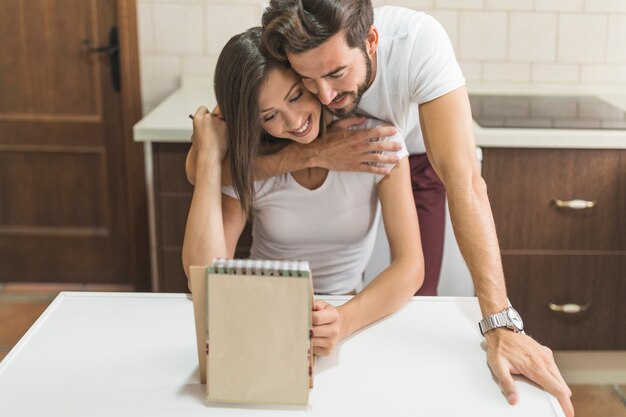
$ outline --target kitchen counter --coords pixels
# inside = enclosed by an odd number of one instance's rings
[[[594,149],[626,149],[626,130],[564,129],[484,128],[474,122],[474,135],[478,147],[576,148]],[[183,85],[173,93],[134,126],[134,140],[141,142],[189,142],[192,131],[192,124],[187,114],[193,114],[199,105],[204,104],[211,109],[216,102],[208,80],[196,79],[183,80]],[[626,92],[604,91],[600,88],[591,89],[582,87],[566,86],[520,85],[470,85],[467,90],[473,94],[574,95],[594,95],[626,111]]]
[[[204,386],[200,384],[192,303],[185,294],[61,293],[0,364],[0,415],[13,417],[42,416],[173,416],[344,416],[442,416],[477,415],[488,417],[564,416],[555,398],[523,378],[516,378],[520,396],[519,404],[511,406],[507,403],[488,368],[477,324],[480,312],[476,298],[422,297],[414,299],[398,312],[356,333],[342,342],[332,356],[318,358],[308,407],[279,407],[206,403]],[[344,303],[349,297],[321,297],[336,305]]]

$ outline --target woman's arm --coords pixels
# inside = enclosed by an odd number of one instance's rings
[[[224,122],[208,113],[206,108],[200,107],[194,117],[194,136],[193,140],[196,150],[194,167],[195,185],[184,236],[182,256],[184,269],[188,278],[191,265],[207,265],[211,263],[213,258],[219,257],[224,258],[233,256],[237,241],[245,225],[246,219],[238,200],[222,195],[221,190],[221,163],[227,150],[226,139],[226,126]],[[187,169],[190,164],[188,160]]]
[[[381,202],[384,224],[391,251],[391,264],[357,295],[345,304],[336,308],[320,300],[315,302],[313,321],[313,336],[314,354],[327,355],[331,353],[337,342],[358,330],[394,312],[404,305],[407,301],[421,287],[424,277],[424,264],[417,216],[413,199],[410,180],[408,158],[403,158],[377,186],[378,195]]]

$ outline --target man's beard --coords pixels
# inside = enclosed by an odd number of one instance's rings
[[[366,72],[364,81],[357,86],[357,92],[343,92],[337,95],[337,97],[332,101],[340,101],[346,96],[352,99],[352,104],[348,104],[341,108],[336,108],[328,107],[329,109],[335,116],[342,117],[348,116],[356,111],[363,95],[367,89],[370,83],[372,74],[372,62],[366,52],[362,50],[365,62]]]

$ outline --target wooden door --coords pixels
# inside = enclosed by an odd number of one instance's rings
[[[108,45],[110,28],[117,24],[117,4],[115,0],[3,0],[0,4],[0,281],[73,282],[137,284],[137,248],[131,248],[135,241],[132,208],[136,208],[133,192],[129,192],[129,172],[136,173],[137,169],[128,167],[143,161],[129,161],[129,146],[123,133],[122,96],[114,87],[111,75],[111,63],[108,54],[89,52],[82,41],[89,40],[93,46]]]

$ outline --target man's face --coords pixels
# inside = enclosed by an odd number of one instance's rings
[[[344,35],[341,31],[316,48],[299,54],[288,54],[288,58],[292,67],[302,78],[303,83],[306,88],[318,96],[319,100],[338,116],[344,116],[355,111],[362,96],[370,84],[372,75],[372,64],[370,55],[362,49],[349,47]]]

